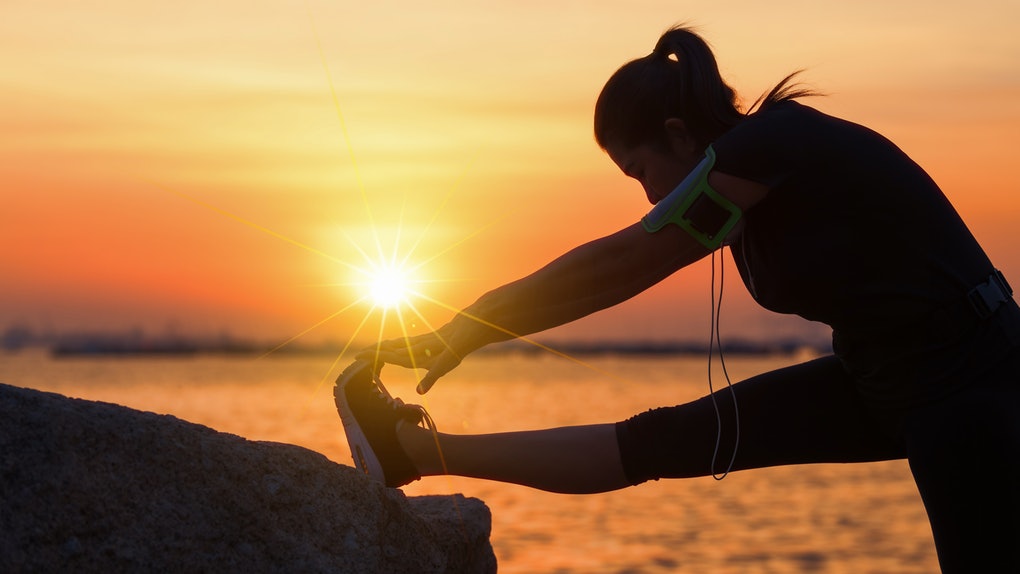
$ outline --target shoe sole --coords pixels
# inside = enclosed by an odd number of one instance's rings
[[[337,379],[334,389],[334,398],[338,413],[341,419],[356,468],[381,483],[385,485],[385,476],[381,463],[375,454],[356,417],[350,408],[346,399],[346,387],[359,376],[365,376],[363,371],[369,371],[367,376],[371,377],[371,363],[359,360],[347,367]]]

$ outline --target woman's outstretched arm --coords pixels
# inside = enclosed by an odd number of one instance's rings
[[[627,300],[662,280],[677,270],[705,256],[709,252],[682,230],[672,226],[655,233],[648,233],[638,223],[613,234],[582,245],[564,254],[530,275],[488,292],[435,332],[411,338],[387,341],[360,354],[362,358],[428,370],[419,387],[419,392],[426,392],[437,379],[457,366],[466,355],[488,344],[531,334],[564,324]]]
[[[709,251],[679,226],[669,225],[654,233],[647,232],[639,222],[610,235],[582,245],[564,254],[530,275],[488,292],[435,332],[405,339],[386,341],[359,354],[359,358],[429,370],[417,389],[424,394],[438,378],[455,368],[466,355],[488,344],[531,334],[562,325],[624,301],[654,285],[676,271],[704,257]],[[763,198],[767,192],[763,185],[713,171],[709,181],[715,189],[745,211]]]

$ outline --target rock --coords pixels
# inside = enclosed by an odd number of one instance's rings
[[[293,445],[251,441],[172,417],[0,384],[0,572],[302,572],[379,573],[496,572],[496,561],[489,539],[491,515],[483,502],[458,495],[406,498],[400,490],[384,488],[350,467],[331,462],[321,454]]]

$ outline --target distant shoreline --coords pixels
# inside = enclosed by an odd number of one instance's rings
[[[76,339],[47,345],[20,346],[16,348],[4,347],[7,352],[17,352],[23,349],[39,349],[54,358],[105,357],[139,357],[184,358],[200,356],[279,356],[283,357],[317,355],[337,356],[344,345],[332,344],[311,345],[295,343],[276,348],[272,346],[253,343],[215,343],[181,340],[153,341],[128,341],[116,339]],[[565,341],[542,343],[557,352],[576,357],[610,356],[704,356],[710,351],[706,343],[676,341],[597,341],[589,342]],[[827,345],[796,340],[787,340],[765,343],[756,341],[734,340],[722,344],[722,354],[733,356],[786,356],[800,354],[828,354],[832,349]],[[481,356],[515,355],[524,357],[541,356],[550,353],[547,349],[521,341],[512,341],[481,349],[474,354]],[[348,355],[363,346],[353,346],[347,351]]]
[[[600,356],[611,355],[634,356],[703,356],[710,352],[708,344],[698,342],[676,341],[609,341],[575,342],[566,341],[547,343],[548,347],[571,356]],[[818,354],[826,354],[831,352],[831,344],[796,340],[784,340],[772,342],[764,342],[734,339],[730,341],[723,341],[721,350],[723,354],[742,356],[746,355],[759,356],[792,355],[801,353]],[[539,355],[547,353],[546,349],[530,344],[518,341],[513,341],[482,349],[476,352],[480,354],[506,354]],[[713,352],[718,353],[720,348],[716,347]]]

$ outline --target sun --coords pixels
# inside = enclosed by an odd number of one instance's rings
[[[370,271],[368,280],[364,285],[367,295],[376,307],[386,309],[395,309],[409,302],[414,290],[415,281],[409,270],[399,265],[384,264],[376,266]]]

